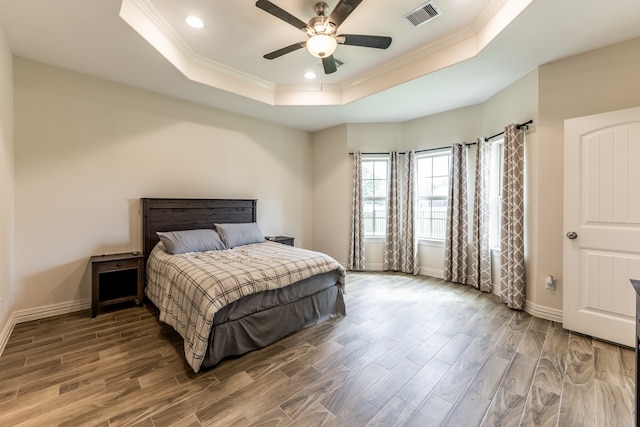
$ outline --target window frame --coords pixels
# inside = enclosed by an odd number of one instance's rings
[[[504,163],[504,137],[491,140],[490,186],[489,195],[489,246],[492,251],[500,251],[501,220],[502,198],[502,182]]]
[[[385,239],[386,231],[386,227],[389,189],[389,163],[390,159],[389,155],[362,155],[362,186],[363,190],[362,203],[362,209],[364,221],[364,234],[365,240],[376,240]],[[376,180],[380,181],[381,179],[377,178],[375,174],[375,162],[385,162],[385,175],[384,196],[380,196],[375,192],[376,187],[375,182]],[[365,213],[365,204],[368,202],[373,202],[374,207],[373,212],[373,233],[367,233],[367,219]],[[377,217],[375,207],[376,203],[381,201],[384,202],[384,213],[382,220],[381,230],[377,230],[375,226]],[[374,196],[365,196],[365,180],[374,180],[373,181]],[[365,170],[364,163],[373,163],[373,170],[374,174],[372,179],[367,178],[365,179],[364,174]]]
[[[416,235],[419,241],[433,243],[431,244],[443,245],[446,237],[446,229],[448,202],[449,187],[451,163],[451,150],[448,148],[443,148],[422,153],[418,153],[416,157],[416,203],[415,207],[416,227]],[[431,224],[429,227],[432,233],[434,229],[433,222],[433,201],[445,201],[444,214],[444,218],[439,218],[444,220],[444,225],[440,228],[444,230],[444,235],[441,237],[432,235],[422,234],[423,230],[420,224],[420,203],[422,200],[430,202],[429,210],[431,214],[430,218],[426,218]],[[421,176],[421,169],[419,164],[421,159],[430,158],[432,159],[436,157],[447,157],[447,175],[435,175],[432,167],[430,176]],[[422,178],[431,178],[432,186],[431,190],[433,190],[433,177],[440,178],[446,177],[446,190],[444,195],[420,196],[420,183]]]

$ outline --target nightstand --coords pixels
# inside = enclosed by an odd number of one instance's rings
[[[275,242],[287,245],[294,246],[294,239],[293,237],[283,236],[266,236],[265,238],[266,240]]]
[[[92,280],[92,300],[91,307],[92,317],[96,316],[99,308],[109,305],[132,301],[136,301],[138,306],[142,306],[144,285],[144,257],[140,252],[91,256]]]

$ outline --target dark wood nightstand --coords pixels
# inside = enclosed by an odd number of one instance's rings
[[[92,317],[96,317],[99,307],[131,301],[136,301],[138,306],[142,306],[144,285],[144,257],[140,252],[91,256],[92,276],[92,301],[91,305]]]
[[[294,239],[293,237],[283,236],[266,236],[265,238],[266,240],[275,242],[292,246],[294,246]]]

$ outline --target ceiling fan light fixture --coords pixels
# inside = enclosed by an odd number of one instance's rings
[[[306,47],[310,54],[318,58],[322,58],[330,56],[334,53],[337,47],[337,42],[335,38],[331,36],[323,34],[319,34],[313,36],[308,39],[306,43]]]

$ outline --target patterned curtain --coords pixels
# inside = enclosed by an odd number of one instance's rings
[[[467,214],[467,147],[462,144],[453,144],[449,172],[449,191],[447,213],[447,224],[445,244],[444,276],[444,280],[459,283],[466,284],[468,227]]]
[[[491,263],[489,241],[489,208],[490,184],[491,143],[483,138],[479,138],[476,145],[477,149],[476,159],[474,200],[472,226],[471,251],[470,271],[469,273],[470,283],[482,292],[491,292],[492,288],[491,277]]]
[[[364,240],[364,219],[362,209],[363,204],[362,197],[362,159],[361,152],[358,151],[353,154],[353,188],[351,218],[350,245],[347,270],[365,270]]]
[[[401,253],[401,272],[418,275],[418,267],[417,246],[415,230],[415,218],[414,214],[415,210],[416,188],[416,174],[415,151],[410,151],[405,154],[403,170],[404,174],[402,222],[402,227],[403,235]]]
[[[401,262],[400,255],[400,192],[400,162],[398,153],[394,151],[390,153],[389,163],[388,200],[387,208],[386,231],[384,250],[383,269],[386,270],[400,271],[400,266]]]
[[[505,128],[502,195],[501,238],[501,275],[502,299],[511,309],[525,309],[525,269],[524,244],[524,130],[519,130],[517,124],[511,124]]]

